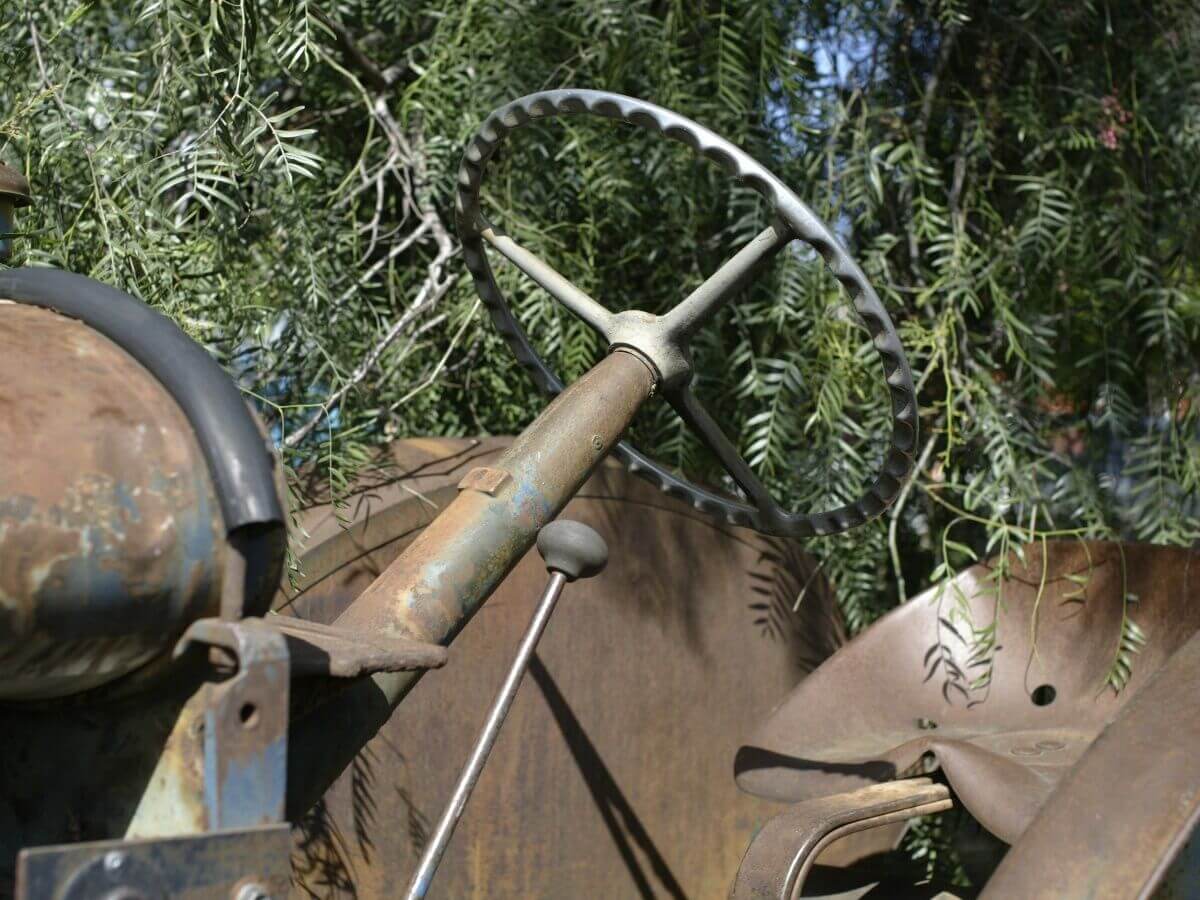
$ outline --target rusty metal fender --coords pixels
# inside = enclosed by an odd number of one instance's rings
[[[0,302],[0,489],[0,699],[37,699],[73,693],[112,681],[167,649],[189,621],[218,613],[221,574],[225,561],[225,529],[204,458],[188,421],[166,390],[123,350],[85,324],[34,306]]]

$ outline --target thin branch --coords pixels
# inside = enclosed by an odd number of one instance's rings
[[[454,244],[436,209],[427,201],[421,211],[421,223],[416,230],[397,246],[402,248],[412,244],[421,234],[429,233],[437,244],[437,253],[427,269],[427,275],[412,303],[372,348],[350,375],[349,379],[321,405],[321,409],[303,425],[284,439],[283,443],[286,448],[293,448],[301,443],[338,404],[366,377],[389,347],[421,315],[436,305],[449,290],[454,279],[446,273],[447,264],[455,251]],[[409,144],[392,118],[390,125],[395,126],[396,142],[414,162],[418,177],[417,184],[422,184],[423,166],[419,157],[413,155]],[[396,254],[389,252],[388,257],[378,263],[375,271]],[[370,270],[364,278],[369,278],[373,274]]]
[[[936,435],[930,435],[914,467],[912,474],[903,486],[892,508],[888,532],[888,547],[896,576],[901,605],[908,600],[904,583],[898,546],[898,527],[901,513],[914,486],[928,462],[934,448]]]
[[[341,294],[336,301],[338,306],[346,301],[360,288],[369,282],[384,267],[420,239],[431,231],[431,226],[427,221],[423,221],[412,233],[389,249],[386,255],[370,266],[360,277],[356,279],[354,284]]]
[[[62,99],[56,86],[50,81],[41,48],[40,34],[32,13],[27,7],[27,19],[30,32],[31,42],[41,80],[45,89],[50,93],[54,101],[68,122],[74,122],[74,118]],[[84,150],[88,153],[88,149],[85,144]]]
[[[450,356],[456,348],[464,332],[473,319],[475,313],[481,303],[477,298],[472,308],[451,340],[445,351],[429,374],[415,387],[411,389],[399,400],[390,407],[392,411],[406,403],[419,393],[433,384],[442,373]],[[438,320],[446,318],[442,316]]]
[[[362,49],[356,40],[346,28],[317,6],[310,6],[313,15],[332,33],[348,63],[356,68],[363,76],[368,85],[377,92],[388,91],[399,79],[400,74],[408,67],[394,67],[384,71]]]
[[[323,403],[320,411],[283,441],[285,447],[294,448],[314,430],[331,409],[340,404],[347,394],[365,378],[391,344],[410,326],[415,319],[435,304],[446,294],[453,282],[450,278],[442,279],[442,271],[451,254],[439,254],[430,266],[429,274],[412,304],[398,320],[394,323],[355,369],[348,380]]]

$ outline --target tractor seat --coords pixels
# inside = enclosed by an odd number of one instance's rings
[[[811,673],[746,741],[735,757],[735,774],[739,787],[752,794],[789,803],[810,800],[925,771],[931,754],[960,802],[987,829],[1010,845],[1018,838],[1060,781],[1114,715],[1200,626],[1200,604],[1193,596],[1200,573],[1199,554],[1180,548],[1106,542],[1064,541],[1027,546],[1023,561],[1011,555],[1004,573],[996,560],[974,566],[883,617]]]

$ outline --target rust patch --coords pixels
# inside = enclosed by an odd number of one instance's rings
[[[123,350],[84,324],[39,307],[0,303],[0,474],[0,699],[57,696],[101,684],[136,667],[162,650],[194,618],[215,613],[225,535],[204,458],[187,419],[164,388]]]
[[[511,479],[510,475],[502,469],[487,467],[478,467],[469,471],[457,485],[460,490],[475,490],[485,494],[495,496],[500,488]]]

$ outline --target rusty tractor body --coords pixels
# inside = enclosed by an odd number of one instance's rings
[[[903,347],[883,304],[848,251],[792,190],[739,149],[692,120],[634,98],[586,89],[534,93],[494,112],[467,147],[458,179],[457,216],[465,264],[500,333],[552,401],[512,440],[399,442],[386,450],[338,509],[312,480],[296,520],[297,571],[285,575],[287,512],[274,448],[230,377],[173,323],[123,291],[45,267],[0,270],[0,862],[0,894],[27,900],[442,896],[642,897],[973,896],[976,891],[926,883],[895,847],[911,819],[958,808],[987,834],[976,875],[986,898],[1199,896],[1200,654],[1193,551],[1099,542],[1041,543],[1036,554],[992,560],[930,589],[846,643],[831,587],[799,541],[849,530],[884,512],[904,488],[917,444],[917,398]],[[760,194],[772,213],[764,230],[668,313],[611,312],[487,221],[479,199],[488,162],[512,132],[538,119],[596,114],[682,142]],[[766,262],[796,239],[814,247],[847,291],[877,354],[891,400],[891,425],[875,476],[858,497],[836,510],[798,511],[782,507],[693,393],[692,339]],[[578,381],[565,386],[537,354],[494,280],[488,251],[504,257],[599,334],[609,353]],[[723,465],[729,478],[717,486],[695,484],[623,440],[639,408],[665,400]],[[29,185],[0,168],[0,233],[6,241]],[[1138,659],[1113,670],[1114,649]]]

